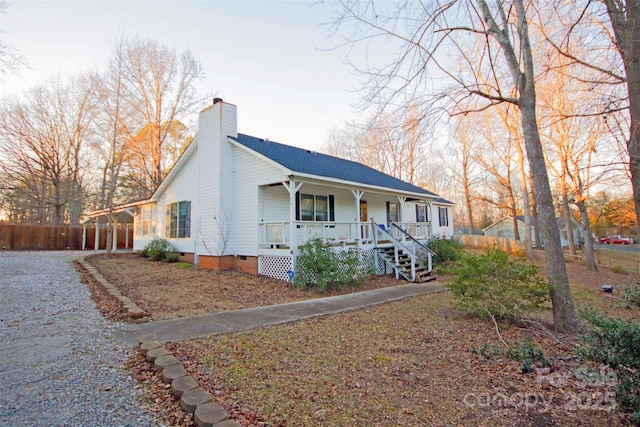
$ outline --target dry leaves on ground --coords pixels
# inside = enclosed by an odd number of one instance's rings
[[[96,267],[109,282],[118,287],[123,294],[134,300],[139,307],[150,313],[153,319],[157,320],[292,302],[301,300],[349,293],[394,285],[398,283],[395,279],[379,276],[372,277],[360,286],[353,286],[330,292],[318,293],[311,290],[301,290],[287,282],[263,276],[258,276],[236,271],[227,271],[221,272],[194,267],[182,268],[185,264],[154,262],[133,254],[119,254],[110,256],[98,255],[87,257],[87,262]]]
[[[601,367],[590,364],[581,366],[572,353],[574,342],[567,336],[559,342],[546,335],[511,325],[501,325],[501,336],[511,346],[523,345],[529,339],[552,363],[549,369],[522,374],[522,362],[508,357],[490,322],[468,317],[451,308],[451,302],[447,293],[414,298],[360,311],[228,335],[172,344],[172,349],[185,360],[195,361],[191,368],[206,373],[208,390],[220,396],[221,401],[232,405],[244,426],[326,426],[341,425],[360,426],[383,425],[422,426],[428,425],[545,426],[582,424],[588,426],[621,425],[620,416],[611,410],[611,382],[591,384],[575,374],[581,372],[599,375]]]
[[[582,364],[574,355],[575,337],[565,336],[554,339],[549,332],[505,324],[500,325],[500,335],[513,349],[530,340],[535,349],[542,350],[552,366],[523,375],[521,361],[508,358],[491,322],[468,317],[455,310],[447,293],[409,299],[355,312],[222,336],[168,345],[187,369],[237,421],[246,426],[411,425],[495,425],[499,426],[624,425],[625,418],[611,409],[615,394],[606,369],[595,364]],[[180,269],[176,265],[155,263],[130,256],[121,256],[111,259],[89,259],[109,280],[156,318],[165,318],[324,296],[298,290],[283,282],[232,272],[224,273],[195,269]],[[638,278],[614,273],[605,268],[592,273],[578,263],[569,263],[567,267],[576,304],[623,316],[630,314],[619,305],[619,289]],[[361,290],[401,283],[387,276],[369,281]],[[606,283],[616,286],[614,294],[604,294],[599,286]],[[168,401],[158,397],[157,405],[164,405],[169,415],[173,410]]]

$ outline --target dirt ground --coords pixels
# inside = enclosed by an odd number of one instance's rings
[[[172,263],[154,262],[133,254],[123,254],[113,255],[109,258],[104,254],[87,257],[87,261],[96,267],[105,278],[133,300],[155,320],[174,318],[209,313],[285,303],[308,299],[349,293],[390,286],[399,283],[391,276],[374,276],[362,284],[324,293],[298,289],[287,282],[263,276],[258,276],[236,271],[219,272],[208,269],[201,269],[182,263]]]
[[[455,309],[447,292],[391,303],[361,311],[205,339],[169,344],[188,370],[237,421],[246,426],[379,426],[478,425],[504,426],[627,425],[627,418],[615,410],[615,388],[605,367],[580,361],[575,355],[577,336],[559,336],[546,329],[505,324],[497,325],[464,315]],[[101,255],[87,260],[155,319],[161,319],[327,296],[294,288],[286,282],[234,272],[222,273],[148,261],[129,254],[108,259]],[[593,273],[577,262],[567,264],[573,296],[579,309],[588,306],[625,318],[633,315],[620,304],[620,288],[639,279],[631,274],[616,274],[605,268]],[[131,359],[133,375],[148,386],[151,410],[163,414],[170,425],[190,426],[194,422],[177,411],[166,390],[143,360]],[[545,362],[537,364],[531,373],[522,373],[522,361],[509,356],[502,339],[512,350],[525,349],[527,342],[543,353]],[[349,292],[405,283],[389,277],[375,277]],[[604,284],[614,284],[614,294],[606,294],[599,288]],[[551,317],[548,312],[538,320],[549,328]],[[541,254],[536,263],[544,263]]]

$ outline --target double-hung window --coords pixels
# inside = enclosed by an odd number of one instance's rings
[[[136,215],[135,222],[135,231],[137,236],[142,237],[147,237],[155,235],[155,205],[146,205],[141,207],[140,212]]]
[[[306,221],[334,221],[333,202],[333,195],[326,196],[306,194],[299,194],[299,208],[298,210],[299,220]]]
[[[416,222],[429,222],[428,213],[428,207],[425,205],[416,205]]]
[[[448,209],[445,207],[440,207],[438,208],[439,218],[439,225],[442,226],[447,226],[449,225],[448,216]]]
[[[166,206],[166,238],[190,238],[190,227],[191,205],[190,201],[173,202]]]

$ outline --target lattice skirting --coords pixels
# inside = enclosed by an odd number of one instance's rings
[[[372,255],[374,258],[375,268],[376,274],[381,275],[394,274],[394,270],[386,263],[383,258],[379,256],[378,257],[375,249],[372,249]]]
[[[292,267],[291,256],[259,256],[259,274],[262,275],[282,280],[288,281],[290,280],[288,272]]]
[[[259,256],[259,274],[281,280],[290,281],[289,272],[292,268],[291,256],[279,256],[267,255],[265,256]],[[362,250],[361,256],[363,272],[367,265],[374,265],[375,274],[383,275],[386,274],[392,274],[393,270],[387,266],[383,259],[377,256],[375,249]],[[345,251],[340,250],[336,250],[337,258],[346,257]]]

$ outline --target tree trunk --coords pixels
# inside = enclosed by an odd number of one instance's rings
[[[544,241],[544,249],[548,275],[551,288],[551,295],[555,327],[560,332],[575,332],[577,328],[574,306],[569,286],[568,277],[562,249],[560,242],[560,236],[555,215],[553,199],[546,171],[546,166],[537,126],[535,111],[535,96],[528,97],[523,95],[520,103],[523,131],[529,161],[531,166],[536,194],[536,204],[541,234]]]
[[[574,239],[573,226],[571,220],[571,213],[568,198],[566,191],[566,187],[565,187],[563,196],[563,205],[564,215],[566,223],[566,229],[569,252],[572,256],[577,254],[576,247]]]
[[[576,202],[580,213],[582,225],[585,227],[584,234],[585,256],[588,269],[592,271],[596,271],[598,270],[594,255],[594,241],[592,237],[592,234],[589,223],[589,218],[585,202],[583,201]]]
[[[629,116],[630,128],[627,146],[630,162],[630,171],[637,224],[640,224],[640,123],[637,122],[640,118],[640,63],[638,59],[640,55],[640,8],[636,1],[630,0],[623,1],[601,0],[606,4],[609,17],[613,28],[617,46],[621,54],[625,70],[627,90],[629,103]]]
[[[526,253],[527,258],[531,259],[533,255],[532,248],[532,238],[531,215],[531,210],[527,185],[527,180],[524,157],[521,142],[518,138],[515,142],[518,164],[518,168],[523,209],[525,227],[524,228],[524,237]]]
[[[112,242],[113,238],[112,236],[113,230],[112,226],[113,222],[113,214],[110,206],[109,211],[109,213],[107,217],[106,232],[106,254],[107,256],[111,256],[112,252]]]
[[[514,239],[520,242],[521,238],[519,232],[518,224],[517,211],[514,205],[511,209],[512,222],[514,229]]]

